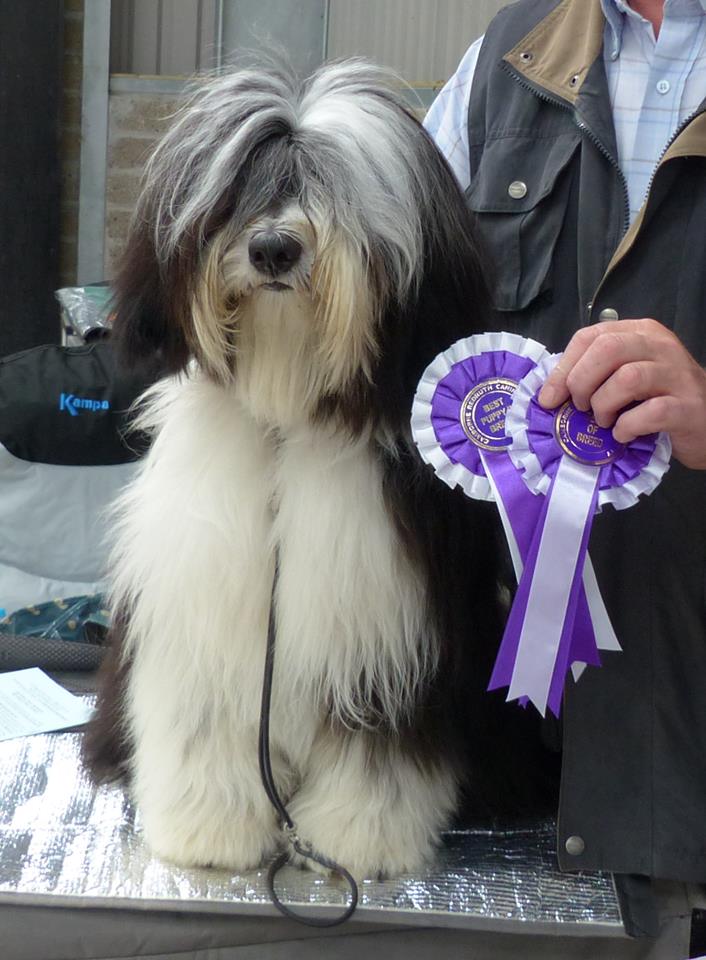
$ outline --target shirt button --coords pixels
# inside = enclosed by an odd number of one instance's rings
[[[617,311],[613,308],[608,307],[601,310],[599,316],[599,321],[615,321],[619,320],[619,315]]]
[[[568,854],[572,856],[579,856],[585,852],[585,841],[579,836],[569,836],[565,843],[565,848]]]
[[[528,191],[527,185],[521,181],[512,181],[508,188],[508,193],[511,198],[516,199],[521,199],[525,197]]]
[[[659,80],[656,85],[656,89],[660,94],[664,94],[668,93],[671,88],[671,85],[669,81],[665,79]]]

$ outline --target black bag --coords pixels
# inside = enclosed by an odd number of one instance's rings
[[[102,590],[107,558],[107,529],[106,508],[135,471],[135,462],[144,450],[144,439],[128,433],[129,407],[150,382],[144,375],[118,370],[109,339],[75,347],[45,345],[0,359],[0,608],[10,615],[14,610],[62,598],[96,594]]]

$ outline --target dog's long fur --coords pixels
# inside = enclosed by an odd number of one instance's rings
[[[275,774],[302,836],[360,876],[415,868],[428,856],[459,804],[459,791],[470,758],[469,794],[476,808],[497,812],[516,805],[535,760],[531,717],[484,692],[500,634],[499,583],[501,562],[492,508],[448,490],[422,465],[411,444],[409,421],[413,392],[423,369],[440,350],[483,327],[487,301],[481,258],[459,188],[431,141],[402,104],[388,75],[359,60],[324,67],[301,86],[283,71],[242,70],[213,80],[202,88],[158,147],[148,167],[117,290],[117,335],[130,362],[156,357],[170,375],[147,393],[139,422],[154,438],[138,477],[117,506],[113,561],[114,647],[85,751],[97,779],[128,773],[149,843],[158,854],[181,864],[221,864],[237,870],[257,865],[280,844],[279,828],[259,780],[256,745],[267,624],[276,555],[280,571],[276,595],[277,645],[271,729]],[[294,240],[302,255],[283,272],[264,274],[254,265],[252,242],[273,235]]]

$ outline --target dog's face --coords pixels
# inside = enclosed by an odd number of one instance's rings
[[[148,165],[118,289],[118,328],[132,360],[157,349],[171,371],[183,368],[191,356],[219,383],[241,382],[254,403],[255,394],[270,394],[261,407],[296,408],[308,417],[334,398],[368,395],[386,347],[388,316],[402,314],[429,272],[433,248],[452,247],[463,232],[454,209],[463,203],[454,180],[424,131],[404,106],[389,74],[356,59],[324,67],[301,85],[282,72],[241,71],[206,82],[166,135]]]
[[[295,292],[306,296],[312,293],[312,272],[316,258],[316,246],[317,236],[312,223],[296,200],[292,200],[250,224],[228,244],[222,255],[221,265],[224,287],[236,301],[264,294],[285,294]]]
[[[194,289],[191,313],[201,362],[223,382],[237,371],[240,391],[247,394],[250,408],[260,407],[281,422],[285,411],[309,413],[325,391],[343,390],[357,377],[370,378],[377,347],[377,331],[385,293],[371,276],[368,251],[332,221],[329,205],[301,189],[298,197],[275,201],[270,209],[238,229],[230,222],[217,232],[204,248]]]

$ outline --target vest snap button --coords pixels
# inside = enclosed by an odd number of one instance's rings
[[[520,53],[520,58],[524,63],[528,63],[532,61],[534,57],[533,53],[529,51],[524,51]]]
[[[514,181],[509,184],[508,191],[509,196],[514,199],[521,199],[526,196],[528,189],[526,184],[521,181]]]
[[[579,836],[574,835],[567,838],[565,844],[565,848],[568,854],[572,856],[579,856],[585,852],[585,841]]]
[[[615,321],[619,320],[619,313],[613,308],[608,307],[601,310],[599,316],[599,321]]]
[[[572,87],[576,86],[580,78],[580,74],[575,74],[577,75],[572,76],[569,82]]]

